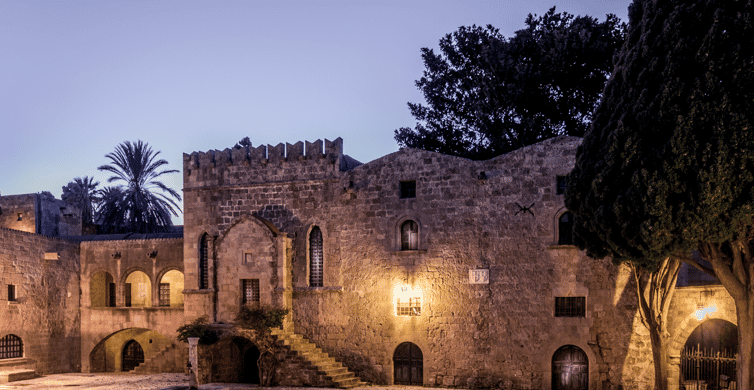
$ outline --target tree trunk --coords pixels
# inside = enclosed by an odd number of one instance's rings
[[[656,327],[652,327],[649,331],[650,335],[653,359],[655,375],[655,390],[668,390],[668,373],[669,369],[668,350],[668,346],[670,342],[668,335]]]
[[[739,357],[737,363],[737,375],[738,389],[745,390],[754,390],[754,368],[752,360],[754,353],[754,298],[753,294],[748,294],[748,300],[736,300],[739,343]]]
[[[655,390],[668,390],[668,373],[669,369],[668,348],[670,341],[670,336],[667,330],[667,319],[670,303],[675,290],[678,273],[680,266],[680,259],[669,257],[659,264],[656,270],[650,272],[631,263],[637,286],[637,293],[640,313],[643,325],[649,330],[655,373]]]

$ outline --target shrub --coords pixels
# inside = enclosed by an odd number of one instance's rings
[[[242,328],[247,329],[252,329],[262,331],[268,331],[274,328],[280,327],[283,323],[284,317],[288,314],[289,310],[263,306],[254,307],[242,306],[240,309],[236,318],[236,324]]]
[[[220,333],[209,325],[207,316],[201,316],[190,323],[182,326],[177,329],[178,337],[179,341],[188,342],[188,338],[193,337],[199,337],[199,343],[205,345],[211,345],[218,341],[220,337]]]

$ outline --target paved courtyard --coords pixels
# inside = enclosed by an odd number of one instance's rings
[[[66,374],[55,374],[43,376],[33,379],[0,384],[0,390],[60,390],[83,389],[112,390],[171,390],[188,389],[188,376],[184,374],[177,374],[173,373],[142,375],[115,373],[68,373]],[[199,390],[230,390],[253,389],[261,390],[266,388],[257,385],[218,383],[199,385]],[[395,386],[403,390],[429,390],[430,388],[411,386]],[[377,386],[368,386],[355,389],[382,390],[390,389],[393,387]],[[267,389],[282,390],[292,389],[283,387],[276,387]],[[301,389],[312,389],[310,388],[297,388]]]

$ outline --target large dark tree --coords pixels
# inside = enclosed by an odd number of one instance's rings
[[[754,34],[754,6],[750,0],[676,2],[649,0],[636,0],[629,8],[630,21],[627,40],[619,55],[613,76],[606,86],[603,102],[595,112],[594,120],[577,154],[576,166],[569,176],[565,204],[575,213],[574,242],[594,258],[612,256],[614,260],[627,262],[646,273],[661,272],[664,264],[675,259],[703,268],[691,260],[691,252],[697,248],[712,267],[712,271],[735,300],[739,335],[738,389],[754,389],[754,257],[754,58],[754,46],[750,42]],[[651,329],[657,388],[667,388],[667,347],[658,352],[653,344],[668,342],[661,329]],[[654,296],[670,295],[674,286],[654,283]]]
[[[529,15],[526,21],[527,27],[508,40],[492,27],[462,27],[439,41],[440,55],[428,48],[421,49],[425,70],[422,78],[415,82],[423,94],[427,105],[408,103],[411,114],[418,120],[415,128],[404,127],[395,131],[395,139],[401,147],[412,147],[475,159],[485,159],[562,134],[582,136],[591,121],[591,114],[599,100],[606,80],[613,68],[612,58],[622,44],[625,27],[615,15],[608,15],[603,23],[589,16],[574,16],[567,13],[556,13],[554,7],[540,17]]]
[[[177,216],[176,210],[180,209],[173,198],[180,200],[179,194],[156,179],[163,175],[176,172],[178,170],[159,170],[168,163],[165,159],[156,159],[160,152],[153,152],[146,142],[138,141],[133,144],[127,141],[115,147],[115,151],[106,155],[112,162],[107,165],[102,165],[98,169],[114,173],[107,182],[121,182],[125,184],[107,188],[102,192],[99,214],[105,232],[135,232],[144,233],[165,231],[172,225],[171,214]],[[155,193],[155,189],[167,194]]]
[[[85,176],[82,178],[77,177],[62,188],[62,200],[68,203],[81,208],[82,224],[90,224],[94,222],[94,205],[97,201],[97,187],[100,182],[95,182],[93,178]]]

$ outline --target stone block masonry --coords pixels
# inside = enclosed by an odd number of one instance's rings
[[[0,228],[0,259],[0,327],[0,338],[10,334],[21,338],[23,345],[23,357],[16,359],[3,359],[1,371],[15,368],[34,369],[41,374],[79,371],[80,341],[79,272],[79,252],[78,243],[4,228]],[[7,293],[9,284],[14,286],[15,296],[11,301]]]

